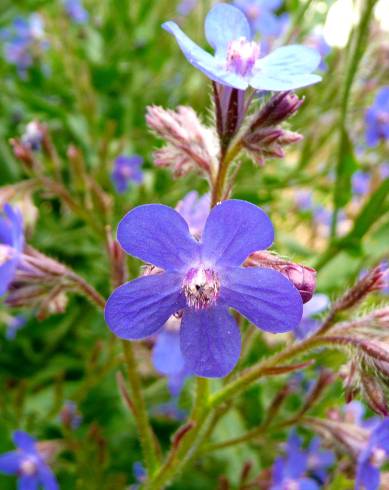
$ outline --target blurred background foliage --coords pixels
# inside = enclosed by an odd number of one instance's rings
[[[104,241],[104,225],[111,224],[113,228],[128,209],[140,203],[159,202],[174,206],[190,190],[207,191],[206,183],[190,175],[175,182],[169,172],[153,166],[152,153],[158,143],[145,126],[145,108],[152,104],[173,108],[180,104],[193,106],[205,121],[211,122],[210,87],[204,76],[185,62],[175,42],[160,28],[162,22],[177,17],[176,2],[169,0],[84,0],[91,19],[80,26],[66,16],[61,0],[1,0],[0,29],[5,29],[16,18],[38,12],[44,20],[46,47],[35,54],[34,62],[23,77],[0,52],[0,185],[12,184],[28,177],[11,150],[9,139],[22,136],[26,126],[33,118],[47,124],[60,158],[64,183],[77,195],[77,184],[68,163],[67,148],[73,143],[83,155],[88,172],[109,196],[108,212],[95,206],[88,210],[89,218],[98,225],[93,230],[80,214],[69,212],[52,193],[38,192],[28,207],[27,221],[30,244],[67,264],[89,280],[106,297],[111,290],[106,277],[109,266]],[[387,31],[381,30],[378,19],[373,16],[363,35],[361,50],[355,49],[364,19],[354,25],[347,46],[331,48],[322,83],[301,91],[306,100],[290,128],[303,134],[305,140],[287,151],[286,159],[269,161],[260,169],[247,160],[242,165],[233,195],[260,205],[268,211],[276,227],[275,251],[319,269],[318,289],[332,298],[353,281],[362,270],[381,261],[388,252],[389,222],[389,181],[379,178],[379,167],[389,160],[386,144],[369,150],[364,143],[364,116],[379,87],[389,83],[386,60],[388,56]],[[133,421],[116,390],[115,374],[122,359],[101,315],[82,298],[71,298],[66,312],[39,322],[27,312],[27,324],[12,342],[5,337],[5,327],[0,333],[0,453],[10,449],[10,433],[20,426],[43,439],[65,438],[73,451],[65,451],[55,467],[63,489],[120,489],[134,480],[132,464],[141,458]],[[214,488],[219,475],[225,474],[235,483],[244,463],[251,459],[258,470],[272,464],[277,445],[262,447],[229,448],[197,462],[193,469],[171,488],[188,490]],[[277,380],[250,389],[221,423],[214,436],[215,441],[237,436],[262,421],[269,401],[285,382]],[[159,439],[166,445],[179,422],[161,414],[157,407],[169,401],[165,382],[156,380],[146,346],[139,350],[138,360],[146,382],[146,395]],[[315,26],[324,24],[333,1],[307,1],[287,0],[281,10],[290,13],[292,22],[282,41],[302,42]],[[144,157],[145,182],[120,196],[115,193],[110,177],[114,158],[122,154],[136,153]],[[201,0],[187,18],[179,17],[187,33],[204,47],[203,20],[212,2]],[[298,208],[298,196],[305,192],[331,215],[335,209],[342,214],[335,234],[328,222],[315,221],[311,210]],[[62,428],[59,417],[65,399],[76,402],[83,419],[77,433]],[[352,175],[361,169],[370,173],[374,182],[367,193],[357,198],[352,191]],[[331,404],[338,404],[342,388],[339,382],[333,385],[318,415],[323,415]],[[349,95],[345,95],[346,79],[357,56],[359,62]],[[341,365],[341,354],[323,354],[323,364]],[[258,345],[253,351],[257,360],[270,348],[258,337]],[[190,407],[190,381],[181,397],[181,408]],[[12,479],[0,475],[0,489],[16,488]],[[283,409],[292,411],[300,402],[298,394]],[[349,98],[344,121],[341,114],[345,96]],[[134,260],[129,267],[135,277],[139,265]],[[344,482],[332,488],[352,488]],[[342,147],[339,151],[339,137],[343,130]],[[380,303],[380,296],[370,301]],[[283,433],[274,436],[282,441]]]

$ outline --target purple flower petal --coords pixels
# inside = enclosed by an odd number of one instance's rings
[[[27,452],[33,452],[35,451],[36,439],[31,436],[27,433],[23,431],[15,431],[13,434],[13,441],[15,445],[21,449],[22,449]]]
[[[191,64],[200,70],[209,78],[214,81],[232,86],[238,89],[244,90],[248,87],[248,83],[240,76],[226,70],[223,63],[218,62],[215,57],[208,53],[195,43],[179,28],[177,24],[171,21],[169,21],[161,25],[165,30],[174,35],[184,55]]]
[[[22,453],[19,451],[13,451],[7,453],[0,456],[0,472],[9,475],[15,474],[18,472],[22,458]]]
[[[367,460],[364,464],[358,465],[355,482],[355,490],[379,490],[380,486],[380,470],[372,465]]]
[[[322,77],[309,73],[317,68],[320,63],[321,57],[317,51],[309,47],[298,45],[291,45],[282,47],[277,49],[269,55],[257,61],[254,73],[249,83],[255,88],[266,90],[289,90],[294,89],[319,82]]]
[[[0,265],[0,296],[4,295],[7,291],[9,286],[13,279],[14,279],[18,262],[18,258],[16,256],[4,262],[4,264]]]
[[[41,464],[39,467],[39,475],[40,481],[43,486],[45,490],[58,490],[59,488],[56,478],[54,474],[49,467],[45,464]]]
[[[172,375],[178,373],[184,369],[184,359],[181,352],[180,345],[180,335],[179,331],[169,331],[165,329],[158,335],[153,351],[152,358],[154,367],[161,373],[165,375]]]
[[[105,319],[112,332],[121,338],[131,340],[142,339],[154,334],[163,326],[170,316],[186,305],[181,292],[181,277],[171,271],[159,274],[141,277],[125,284],[116,289],[108,299],[105,309]]]
[[[167,270],[181,270],[187,264],[196,260],[198,255],[199,246],[189,232],[188,225],[178,212],[167,206],[156,204],[138,206],[126,214],[119,224],[117,234],[118,240],[123,249],[129,254]]]
[[[214,6],[207,15],[205,22],[205,33],[207,41],[215,50],[215,56],[225,58],[229,42],[243,37],[248,40],[251,40],[251,31],[250,26],[244,14],[237,8],[231,5],[221,3]]]
[[[18,490],[37,490],[38,488],[39,482],[35,475],[31,475],[33,476],[21,476],[18,481]]]
[[[185,360],[187,368],[193,373],[202,377],[224,377],[233,369],[239,359],[241,344],[240,331],[234,319],[224,307],[214,307],[201,310],[195,310],[187,309],[184,313],[181,326],[181,350]]]
[[[302,299],[297,289],[281,274],[274,270],[259,268],[244,268],[233,267],[223,270],[222,285],[220,293],[220,300],[238,311],[258,327],[266,331],[277,333],[290,331],[298,325],[302,316]]]
[[[273,242],[274,236],[274,232],[272,224],[267,215],[258,207],[245,201],[237,200],[230,200],[225,201],[213,208],[207,220],[203,234],[202,259],[209,260],[218,265],[240,266],[250,253],[267,248]]]
[[[318,484],[318,483],[313,480],[309,478],[303,478],[298,481],[299,486],[299,490],[318,490],[321,488]]]

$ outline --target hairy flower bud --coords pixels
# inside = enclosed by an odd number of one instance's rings
[[[303,102],[303,100],[298,98],[293,92],[289,91],[280,93],[272,97],[253,118],[248,128],[242,138],[242,144],[250,153],[259,164],[263,164],[266,157],[273,158],[282,158],[285,156],[283,147],[301,140],[304,137],[298,133],[285,130],[279,126],[296,112]]]
[[[205,174],[208,178],[213,179],[217,168],[217,158],[219,151],[219,145],[213,130],[203,125],[192,108],[184,106],[180,106],[175,110],[170,110],[157,106],[148,106],[147,111],[146,120],[149,127],[156,135],[164,140],[167,144],[162,148],[155,152],[154,157],[156,165],[171,168],[176,177],[182,176],[192,171],[199,170]]]
[[[372,376],[362,372],[360,379],[361,379],[362,392],[367,402],[371,409],[379,415],[381,415],[385,417],[389,415],[388,407],[383,389],[379,380]]]
[[[309,267],[286,260],[270,252],[264,251],[258,251],[249,256],[244,265],[248,267],[263,267],[276,270],[283,274],[286,278],[290,280],[299,291],[303,301],[305,303],[311,299],[316,287],[316,271]]]

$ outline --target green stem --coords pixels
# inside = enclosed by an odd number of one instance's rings
[[[123,341],[122,344],[127,367],[127,371],[129,382],[131,389],[132,399],[134,406],[134,416],[136,420],[136,424],[139,434],[143,455],[143,459],[149,475],[152,475],[155,471],[158,465],[158,461],[156,444],[154,434],[150,424],[144,399],[141,387],[141,381],[136,366],[136,362],[131,342]]]
[[[202,429],[211,412],[207,409],[209,393],[208,380],[203,378],[197,378],[196,397],[188,422],[181,428],[178,431],[173,439],[173,443],[165,462],[151,480],[145,483],[144,490],[160,490],[179,473],[188,462],[193,455],[202,440],[200,438]],[[182,437],[179,437],[180,432],[184,431]]]
[[[218,172],[216,178],[215,182],[213,186],[212,194],[211,207],[213,207],[222,200],[225,193],[224,191],[229,168],[231,163],[241,150],[241,143],[238,141],[230,146],[225,155],[221,159]]]
[[[241,376],[227,385],[209,399],[209,408],[216,407],[238,393],[239,393],[245,390],[251,382],[255,381],[266,374],[267,369],[283,362],[291,360],[292,358],[317,346],[328,342],[325,337],[312,337],[293,345],[283,351],[278,353],[243,372]]]

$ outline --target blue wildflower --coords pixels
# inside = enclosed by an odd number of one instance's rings
[[[269,490],[284,490],[288,489],[299,490],[319,490],[319,485],[312,479],[307,477],[306,473],[308,469],[308,454],[301,449],[301,443],[299,438],[293,430],[288,439],[285,457],[281,457],[277,458],[273,466],[272,479],[272,483]]]
[[[128,188],[131,182],[138,184],[143,181],[143,172],[141,171],[141,167],[143,163],[143,158],[137,155],[125,156],[127,155],[120,155],[115,159],[114,166],[111,177],[114,184],[118,193],[124,193]]]
[[[66,12],[69,17],[79,24],[84,24],[88,21],[89,17],[89,13],[84,7],[81,0],[64,0],[64,7]]]
[[[196,191],[191,191],[177,204],[176,209],[186,221],[188,224],[190,232],[193,236],[201,236],[203,230],[210,210],[210,195],[206,194],[200,197]]]
[[[208,14],[205,21],[205,32],[208,42],[215,50],[214,57],[192,41],[174,22],[170,21],[163,24],[163,28],[174,35],[183,53],[190,63],[205,74],[212,80],[221,84],[244,90],[250,86],[256,89],[263,90],[284,91],[306,86],[319,82],[321,77],[312,73],[318,66],[320,62],[320,55],[313,49],[299,45],[292,45],[279,48],[265,57],[260,56],[260,47],[258,43],[253,41],[250,26],[244,14],[236,7],[225,4],[217,4]]]
[[[366,128],[365,137],[368,146],[372,147],[377,146],[380,141],[389,139],[389,86],[385,86],[379,91],[373,104],[366,112],[365,117]]]
[[[180,348],[180,320],[172,316],[165,325],[163,329],[158,335],[153,349],[152,358],[154,367],[162,374],[168,377],[168,387],[172,396],[178,396],[187,378],[191,374],[185,365],[185,361]]]
[[[354,173],[352,177],[352,189],[354,194],[359,195],[363,195],[367,194],[370,188],[371,180],[371,175],[369,172],[361,171],[363,170],[359,170],[355,172]]]
[[[16,18],[10,27],[1,31],[1,37],[4,42],[4,52],[6,60],[10,63],[16,66],[21,76],[24,76],[26,71],[33,63],[33,50],[37,45],[39,49],[43,49],[47,46],[44,40],[43,20],[39,14],[33,14],[28,18]]]
[[[357,463],[356,479],[355,484],[355,490],[379,490],[380,486],[380,468],[384,462],[389,458],[389,418],[386,418],[377,425],[370,435],[368,442],[364,449],[360,452]]]
[[[181,0],[177,7],[177,11],[179,15],[186,16],[190,14],[195,7],[197,3],[197,0]]]
[[[16,273],[17,267],[20,261],[24,245],[23,221],[21,215],[17,210],[6,204],[4,207],[3,214],[0,214],[0,296],[5,294]]]
[[[246,16],[250,24],[252,30],[259,33],[263,36],[279,37],[285,29],[286,26],[289,21],[289,17],[288,14],[284,13],[280,15],[276,15],[275,11],[281,7],[283,3],[283,0],[235,0],[234,3]]]
[[[261,209],[245,201],[230,200],[223,202],[211,210],[205,225],[201,242],[190,235],[188,224],[178,212],[164,205],[154,204],[140,206],[127,213],[118,226],[118,240],[125,252],[165,270],[160,273],[141,277],[116,289],[107,301],[105,312],[106,321],[111,330],[119,337],[130,340],[142,339],[156,334],[173,314],[182,312],[180,335],[180,347],[187,368],[196,375],[206,377],[223,377],[231,371],[239,358],[241,342],[239,328],[227,308],[234,308],[260,328],[273,333],[290,331],[299,323],[302,313],[302,301],[298,290],[280,273],[270,269],[240,267],[252,252],[268,247],[273,241],[274,233],[271,221]]]
[[[17,332],[21,329],[26,325],[26,319],[23,315],[19,315],[14,317],[10,317],[7,322],[6,339],[11,340],[15,339]]]
[[[19,431],[13,432],[13,440],[18,449],[14,451],[6,453],[0,456],[0,472],[9,475],[17,475],[19,479],[18,484],[19,490],[36,490],[40,484],[46,490],[57,490],[59,487],[55,477],[38,448],[36,440],[25,432]]]
[[[326,42],[323,35],[319,33],[313,32],[304,40],[304,45],[308,46],[318,51],[321,57],[321,61],[319,65],[318,70],[325,71],[328,67],[325,61],[325,59],[331,51],[331,47]]]
[[[316,316],[326,310],[330,304],[328,296],[324,294],[314,294],[311,300],[303,305],[303,311],[301,323],[292,331],[297,339],[303,339],[312,334],[320,325],[320,320],[317,319]]]
[[[311,441],[309,445],[307,453],[308,455],[307,467],[309,475],[322,484],[326,481],[328,474],[328,469],[333,465],[335,460],[334,453],[329,450],[325,450],[320,447],[321,443],[320,439],[318,437],[314,437]]]

